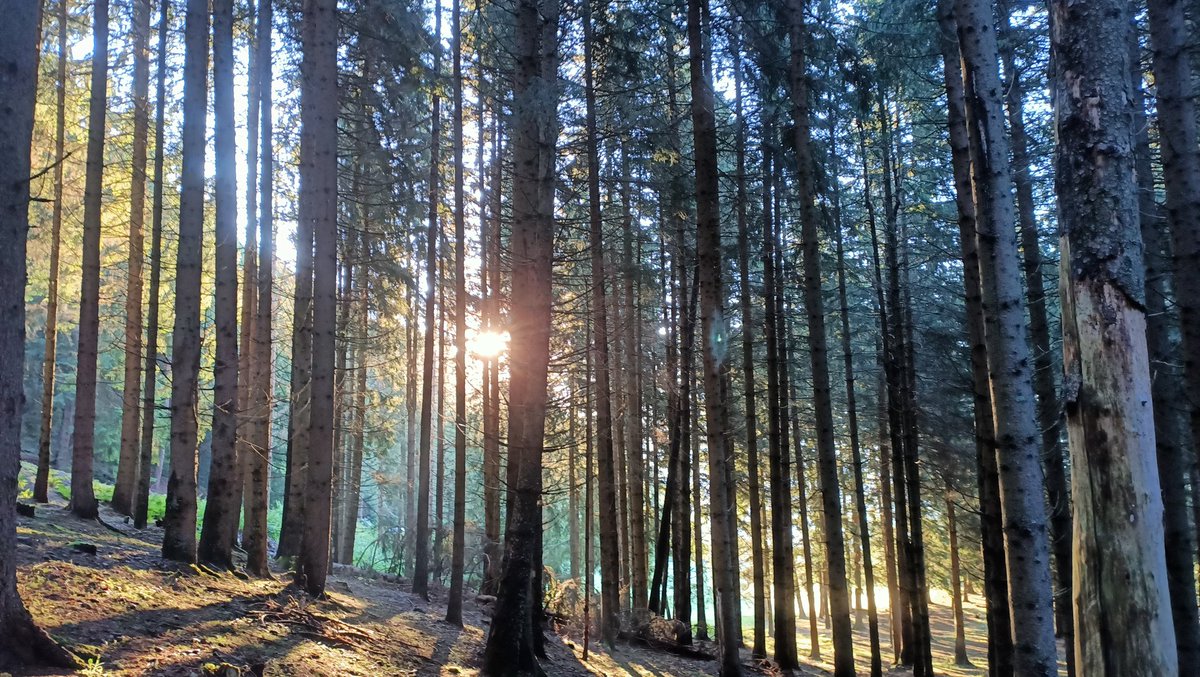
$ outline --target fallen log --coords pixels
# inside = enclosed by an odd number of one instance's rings
[[[696,647],[644,636],[626,631],[618,633],[618,638],[629,642],[633,644],[698,660],[712,661],[716,660],[716,656]]]

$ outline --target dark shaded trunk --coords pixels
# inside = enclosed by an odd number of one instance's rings
[[[591,10],[588,2],[583,9],[589,224],[591,320],[593,329],[592,346],[595,376],[596,424],[598,466],[599,512],[606,517],[600,520],[601,580],[601,632],[608,646],[613,646],[619,629],[620,589],[619,569],[620,565],[617,465],[614,452],[609,359],[607,294],[601,217],[599,163],[595,97]]]
[[[467,306],[465,262],[466,253],[463,148],[464,144],[463,123],[463,91],[461,17],[461,0],[453,0],[453,17],[454,51],[453,56],[454,126],[454,224],[455,310],[454,314],[455,334],[455,455],[453,525],[451,564],[451,576],[446,622],[462,626],[462,607],[465,548],[467,435],[466,390],[466,322]]]
[[[762,513],[757,434],[758,425],[753,332],[748,329],[754,326],[750,286],[749,224],[747,215],[746,160],[745,154],[746,132],[743,114],[741,50],[740,44],[736,43],[733,48],[736,124],[735,132],[736,174],[736,208],[739,284],[739,302],[742,326],[742,362],[746,435],[745,449],[747,466],[748,497],[750,513],[752,573],[753,623],[753,656],[766,658],[766,603]],[[766,192],[766,179],[770,170],[764,172],[764,199]]]
[[[238,528],[240,505],[240,477],[237,454],[238,352],[237,305],[236,150],[234,133],[233,48],[233,0],[213,0],[213,72],[216,180],[215,178],[216,288],[214,305],[216,341],[214,376],[214,409],[212,419],[212,453],[206,502],[198,553],[200,560],[225,568],[233,568],[232,551]]]
[[[258,0],[258,17],[256,45],[259,88],[258,108],[260,149],[258,223],[260,229],[256,289],[257,297],[253,327],[250,385],[248,397],[249,425],[243,496],[244,518],[242,545],[247,554],[246,569],[254,576],[268,576],[268,532],[269,484],[274,366],[272,344],[274,267],[274,172],[272,88],[263,84],[272,82],[273,61],[272,42],[273,7],[270,0]]]
[[[551,324],[551,281],[554,227],[554,161],[557,136],[558,4],[553,0],[519,0],[514,13],[516,33],[514,59],[512,136],[514,167],[512,194],[512,274],[508,457],[510,482],[504,565],[483,661],[485,671],[494,676],[543,674],[534,651],[541,601],[540,579],[535,569],[540,564],[542,464],[545,424],[547,373]]]
[[[695,182],[697,227],[696,245],[703,359],[703,376],[710,485],[710,518],[714,587],[717,598],[718,633],[721,645],[720,672],[721,677],[735,677],[744,674],[739,656],[740,630],[737,626],[737,564],[733,557],[736,535],[733,517],[735,490],[727,481],[726,435],[728,428],[728,411],[722,381],[723,360],[727,352],[728,329],[725,325],[721,251],[718,161],[714,97],[711,78],[711,62],[702,24],[708,17],[708,0],[689,0],[687,16],[691,103],[696,178]]]
[[[421,402],[421,422],[419,446],[418,481],[416,492],[417,509],[414,542],[414,562],[412,582],[412,593],[428,597],[430,522],[431,445],[433,426],[433,401],[435,309],[440,283],[438,271],[438,248],[440,237],[440,224],[438,212],[440,193],[441,101],[436,89],[432,99],[431,128],[431,159],[429,179],[428,226],[426,234],[426,265],[425,334],[423,344],[423,362]],[[436,41],[434,51],[434,73],[440,73],[441,53],[441,1],[437,0],[435,7]]]
[[[1200,260],[1200,162],[1192,60],[1186,49],[1194,40],[1183,0],[1152,0],[1147,3],[1153,70],[1158,112],[1157,120],[1166,200],[1166,221],[1172,240],[1175,267],[1174,285],[1182,338],[1183,381],[1186,395],[1181,401],[1189,402],[1192,443],[1200,440],[1200,409],[1195,402],[1200,393],[1200,363],[1193,351],[1200,350],[1200,284],[1200,273],[1194,268]],[[1168,580],[1181,675],[1200,672],[1200,619],[1197,611],[1196,584],[1193,557],[1196,533],[1189,524],[1188,487],[1190,468],[1194,463],[1183,450],[1159,446],[1157,455],[1162,493]],[[1200,498],[1200,487],[1192,486],[1193,502]],[[1169,429],[1161,431],[1164,436],[1172,433]],[[1189,17],[1194,23],[1200,16]]]
[[[29,227],[28,210],[30,198],[29,181],[31,166],[30,153],[34,123],[38,48],[38,11],[35,3],[13,3],[6,11],[0,35],[0,63],[6,64],[6,75],[0,78],[0,99],[6,103],[0,113],[0,221],[0,348],[7,356],[24,356],[26,316],[25,292],[27,268],[26,244]],[[55,643],[51,637],[35,625],[17,590],[17,559],[10,555],[17,550],[16,509],[20,463],[21,422],[24,405],[23,360],[19,359],[0,360],[0,552],[6,553],[0,560],[0,669],[29,668],[40,665],[68,669],[82,669],[82,663]]]
[[[797,187],[802,215],[803,284],[808,328],[808,346],[811,364],[817,434],[818,472],[821,487],[824,531],[834,642],[834,673],[839,676],[854,674],[853,642],[847,585],[840,493],[833,426],[831,395],[821,277],[815,196],[814,167],[810,149],[811,140],[805,50],[807,40],[803,0],[790,0],[791,28],[790,88],[797,160]]]
[[[166,509],[163,520],[164,538],[162,553],[164,558],[189,562],[196,559],[197,392],[201,346],[200,307],[206,145],[208,69],[208,8],[206,0],[188,0],[185,11],[184,102],[179,230],[175,288],[175,316],[172,340],[170,415],[170,474],[168,478]]]

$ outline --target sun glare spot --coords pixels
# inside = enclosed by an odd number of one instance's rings
[[[481,358],[492,358],[498,356],[506,350],[511,337],[508,332],[480,331],[474,337],[471,341],[470,349],[472,353]]]

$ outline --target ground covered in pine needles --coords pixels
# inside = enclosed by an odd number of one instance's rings
[[[465,628],[460,629],[444,623],[445,596],[436,590],[430,602],[408,593],[404,582],[339,565],[330,578],[327,598],[314,601],[290,585],[287,573],[279,572],[274,580],[260,580],[171,563],[158,556],[161,529],[134,530],[123,518],[101,507],[102,522],[83,522],[70,516],[61,497],[53,496],[51,505],[37,506],[36,516],[18,518],[19,588],[35,620],[87,663],[86,675],[307,675],[422,676],[477,674],[489,617],[485,606],[469,600],[464,611]],[[588,661],[582,661],[578,634],[563,628],[562,634],[548,633],[546,673],[568,677],[591,675],[681,676],[716,675],[716,663],[622,643],[609,653],[593,646]],[[973,667],[954,667],[951,659],[953,628],[946,608],[935,607],[935,656],[939,674],[969,676],[985,674],[981,608],[969,607]],[[769,662],[755,662],[745,653],[747,667],[761,674],[776,674]],[[825,675],[832,665],[812,660],[802,674]],[[866,672],[866,630],[858,632],[860,667]],[[801,654],[807,654],[807,634],[800,635]],[[832,646],[824,644],[823,656],[832,657]],[[715,646],[700,646],[715,654]]]

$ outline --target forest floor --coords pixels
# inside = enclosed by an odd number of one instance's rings
[[[51,504],[37,507],[36,516],[18,518],[19,589],[35,620],[88,663],[84,675],[323,675],[404,676],[477,675],[487,624],[487,609],[472,600],[465,604],[463,629],[444,623],[445,594],[436,589],[430,601],[407,593],[397,581],[347,567],[337,567],[329,579],[327,598],[315,602],[288,584],[290,578],[281,571],[273,580],[258,580],[171,563],[159,557],[160,528],[137,531],[102,505],[102,522],[73,519],[60,496],[53,496]],[[601,675],[652,677],[715,675],[717,664],[622,643],[610,652],[593,648],[587,661],[582,660],[578,638],[548,632],[546,673],[567,677]],[[933,606],[937,674],[965,677],[985,674],[982,609],[968,606],[968,649],[978,668],[955,668],[952,659],[953,625],[947,608]],[[855,632],[861,672],[868,672],[866,630]],[[807,660],[803,674],[828,675],[830,663]],[[772,674],[770,663],[754,663],[746,652],[746,664],[761,674]],[[823,656],[832,657],[826,630],[822,628]],[[800,637],[800,653],[807,654],[807,634]],[[886,659],[888,648],[886,624],[881,628]]]

